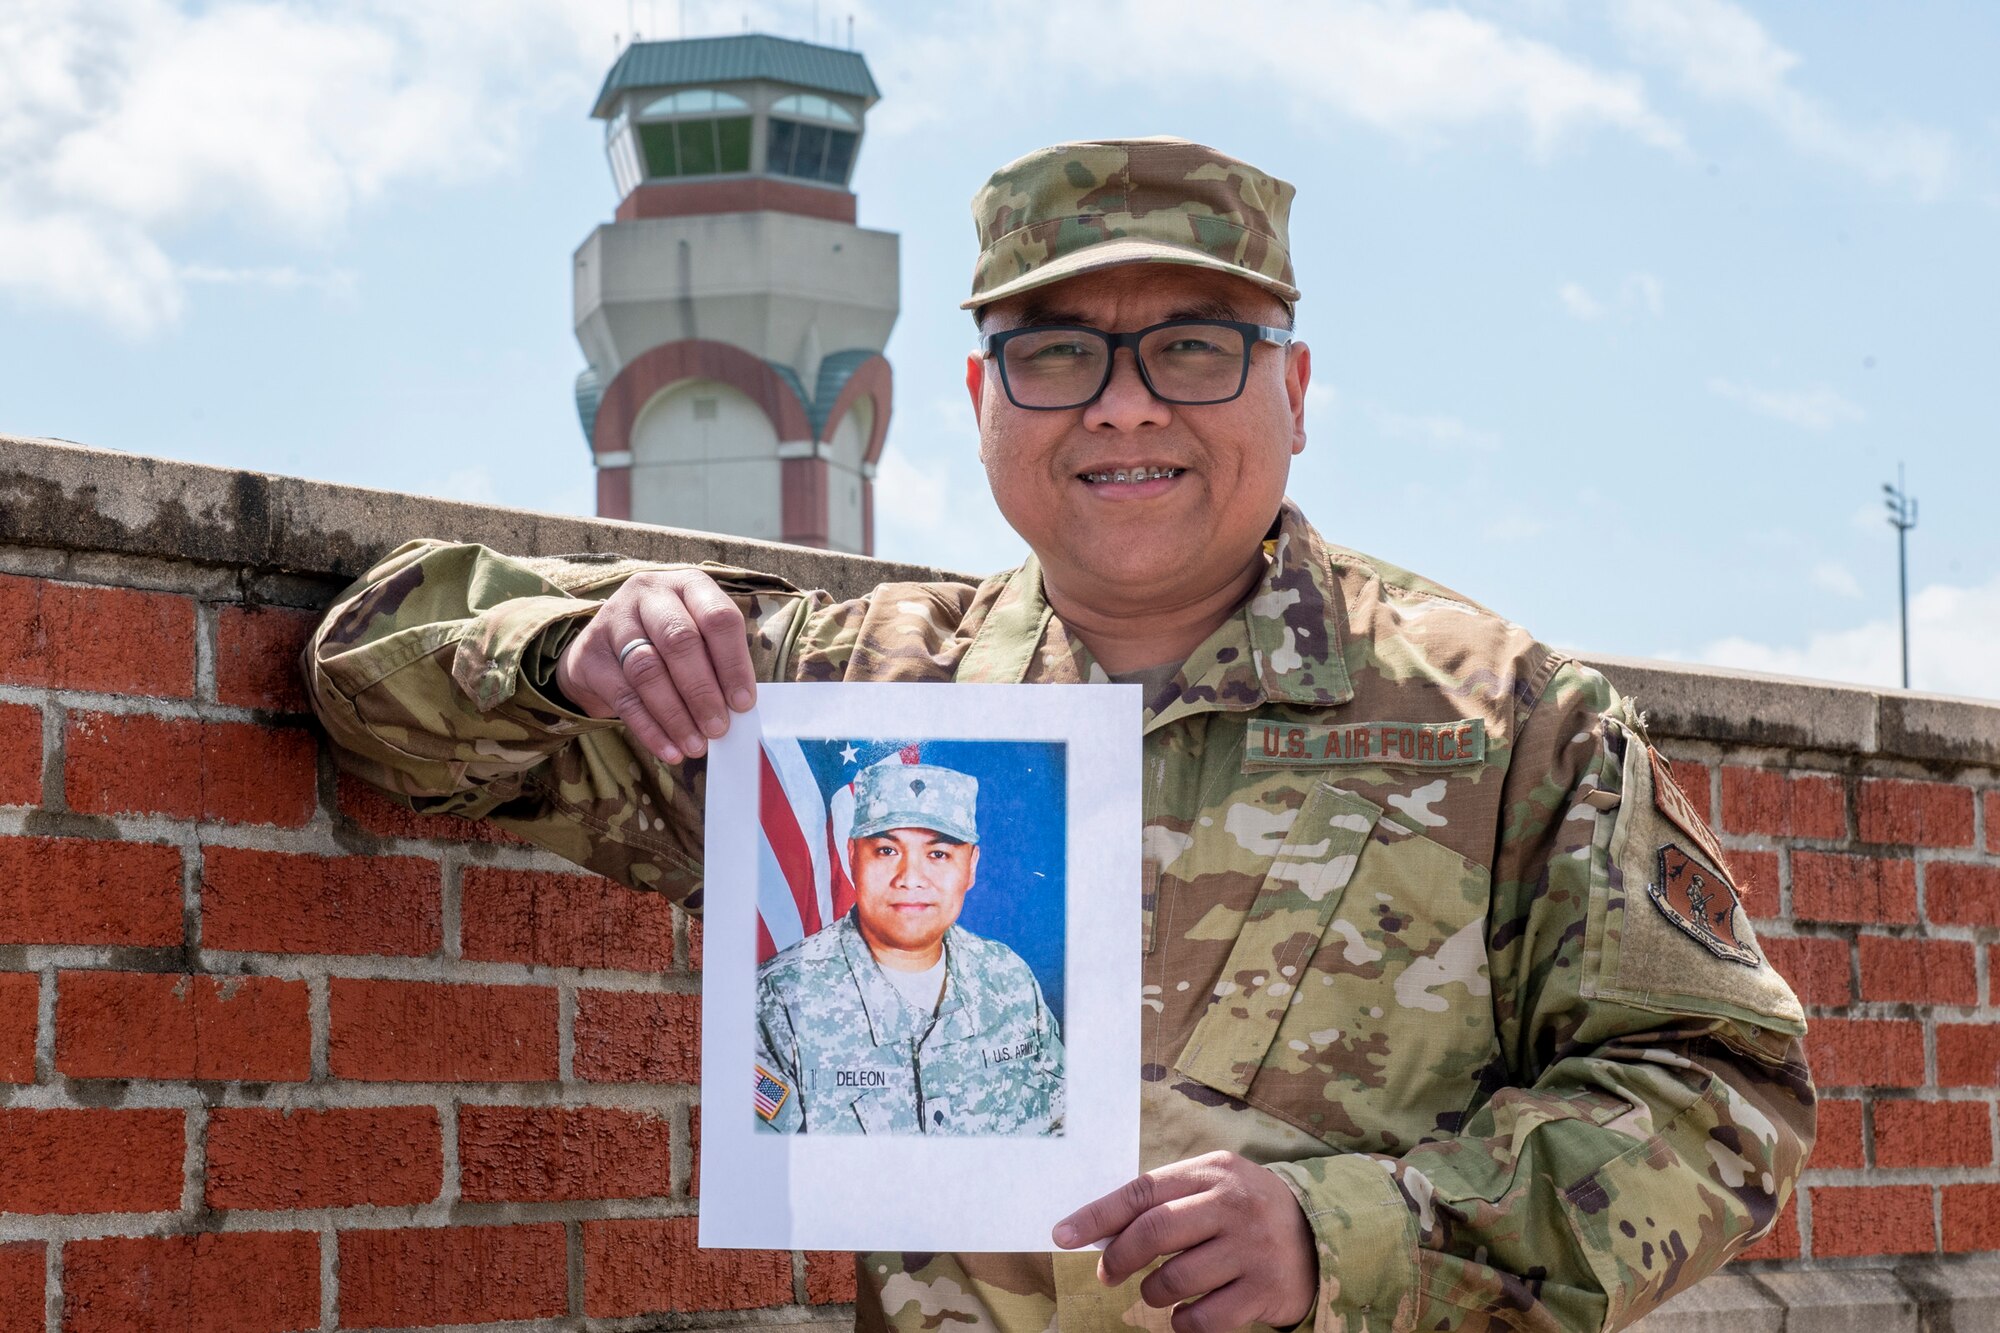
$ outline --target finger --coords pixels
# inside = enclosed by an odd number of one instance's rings
[[[646,714],[677,751],[690,756],[701,755],[706,744],[704,736],[681,699],[675,682],[659,650],[648,640],[626,652],[620,669],[621,683],[611,696],[613,705],[629,721],[634,711]]]
[[[681,749],[653,715],[618,663],[614,651],[602,641],[579,662],[574,673],[583,691],[601,701],[602,710],[593,712],[593,716],[616,716],[625,726],[633,744],[669,764],[679,764],[685,757]],[[623,640],[628,642],[636,635],[626,634]]]
[[[1194,1301],[1180,1306],[1172,1313],[1171,1324],[1176,1333],[1222,1333],[1256,1322],[1264,1307],[1264,1294],[1256,1281],[1247,1277],[1240,1277]]]
[[[727,725],[727,710],[710,659],[708,643],[679,595],[664,595],[646,599],[638,608],[648,639],[671,678],[671,686],[681,705],[690,713],[699,732],[685,747],[690,754],[700,754],[708,739],[721,735]],[[649,679],[642,689],[650,701],[659,684]],[[628,662],[628,675],[635,659],[646,656],[642,648]]]
[[[740,609],[712,580],[703,576],[683,589],[683,600],[692,619],[703,636],[717,680],[731,707],[740,713],[754,706],[756,679],[748,644],[744,617]]]
[[[1140,1295],[1147,1305],[1166,1309],[1201,1297],[1244,1275],[1242,1255],[1225,1240],[1211,1239],[1179,1253],[1148,1275],[1140,1284]]]
[[[1116,1190],[1082,1207],[1058,1222],[1052,1230],[1052,1239],[1060,1248],[1071,1249],[1117,1235],[1134,1220],[1152,1208],[1171,1199],[1182,1197],[1204,1187],[1185,1169],[1189,1163],[1176,1163],[1138,1177]]]
[[[1099,1262],[1100,1275],[1111,1285],[1122,1282],[1157,1259],[1182,1252],[1222,1233],[1226,1219],[1214,1193],[1205,1190],[1200,1193],[1166,1201],[1138,1216],[1120,1231],[1103,1252]]]

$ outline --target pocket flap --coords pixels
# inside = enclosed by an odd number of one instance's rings
[[[1210,1001],[1175,1066],[1179,1073],[1237,1098],[1244,1097],[1271,1044],[1305,964],[1316,949],[1382,809],[1370,801],[1323,781],[1313,789],[1273,860],[1241,927]]]

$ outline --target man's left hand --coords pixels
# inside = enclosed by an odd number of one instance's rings
[[[1099,1278],[1108,1285],[1119,1284],[1159,1257],[1175,1256],[1145,1278],[1139,1292],[1148,1306],[1176,1307],[1171,1322],[1178,1333],[1217,1333],[1256,1321],[1283,1328],[1299,1322],[1311,1312],[1317,1291],[1317,1250],[1308,1222],[1292,1191],[1278,1175],[1234,1153],[1217,1151],[1150,1171],[1056,1223],[1051,1235],[1058,1246],[1069,1250],[1110,1238],[1099,1262]]]

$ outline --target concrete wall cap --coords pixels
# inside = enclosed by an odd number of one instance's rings
[[[609,551],[663,561],[713,560],[765,571],[845,598],[890,581],[976,580],[978,576],[774,543],[591,517],[545,514],[141,456],[58,441],[0,436],[0,544],[150,557],[340,579],[355,577],[390,549],[417,535],[478,542],[517,555]],[[2000,764],[2000,703],[1766,675],[1674,662],[1591,655],[1584,658],[1645,708],[1653,734],[1694,740],[1983,765]]]

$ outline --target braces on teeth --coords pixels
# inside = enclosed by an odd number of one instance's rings
[[[1141,482],[1178,475],[1186,469],[1174,467],[1159,467],[1086,473],[1081,475],[1086,482],[1093,483],[1114,482],[1118,483]]]

